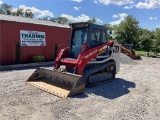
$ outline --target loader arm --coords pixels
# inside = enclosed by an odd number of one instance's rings
[[[86,51],[82,52],[78,55],[77,59],[70,59],[66,58],[67,52],[64,52],[68,50],[66,49],[61,50],[59,54],[58,55],[57,59],[55,61],[55,65],[54,65],[56,69],[58,69],[59,65],[66,65],[66,66],[71,68],[75,70],[76,72],[76,74],[81,75],[83,74],[83,71],[87,63],[92,59],[96,59],[96,58],[98,55],[99,54],[105,50],[106,50],[108,46],[112,46],[114,43],[114,41],[110,41],[112,42],[109,42],[100,46],[96,47],[92,49],[90,49]]]
[[[131,58],[132,56],[132,51],[126,48],[121,46],[121,52],[124,53],[128,53]]]
[[[128,53],[128,55],[131,59],[136,60],[142,60],[142,58],[138,55],[136,55],[134,50],[130,50],[126,48],[121,46],[121,52],[125,54]]]

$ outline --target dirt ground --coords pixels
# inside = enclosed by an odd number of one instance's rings
[[[136,61],[137,64],[128,64],[122,63],[121,65],[120,72],[116,75],[116,79],[112,82],[107,83],[99,85],[94,87],[87,87],[85,93],[77,96],[71,97],[65,99],[59,98],[55,96],[40,90],[36,88],[25,84],[25,82],[35,69],[16,70],[0,72],[0,120],[59,120],[57,119],[64,120],[123,120],[160,120],[160,58],[151,58],[143,57],[143,61]]]

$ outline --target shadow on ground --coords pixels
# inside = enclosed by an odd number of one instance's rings
[[[134,88],[136,87],[135,83],[119,78],[115,78],[112,82],[108,82],[103,84],[100,84],[96,86],[92,87],[87,87],[85,93],[80,95],[75,96],[72,98],[83,98],[88,97],[87,94],[94,94],[100,96],[102,96],[109,99],[114,99],[120,97],[129,93],[130,93],[129,87],[130,88]]]

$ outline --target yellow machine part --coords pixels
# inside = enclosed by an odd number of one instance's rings
[[[66,72],[61,72],[57,70],[53,70],[44,68],[37,68],[34,73],[30,76],[26,82],[28,84],[38,88],[52,94],[57,96],[59,97],[66,98],[66,97],[75,95],[83,93],[85,90],[85,84],[80,75],[77,75]]]

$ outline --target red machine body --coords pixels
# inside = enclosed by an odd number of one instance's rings
[[[108,47],[106,46],[112,46],[114,43],[114,41],[111,41],[107,43],[100,46],[96,47],[92,49],[89,49],[85,51],[80,52],[80,53],[77,58],[78,59],[69,59],[68,56],[69,49],[68,47],[61,50],[56,59],[54,65],[55,69],[57,69],[61,66],[59,65],[64,65],[71,68],[75,70],[77,70],[77,74],[80,75],[84,74],[83,73],[83,71],[86,65],[91,59],[95,59],[98,55],[99,54],[102,52],[101,49],[106,48]]]

